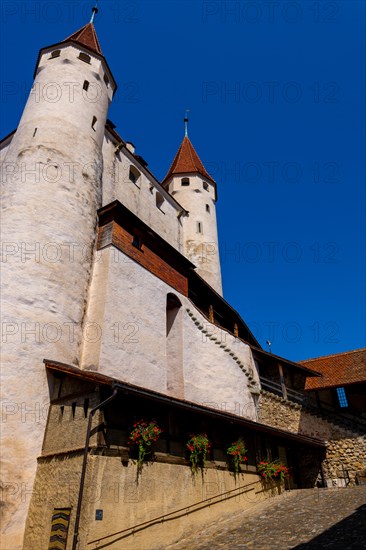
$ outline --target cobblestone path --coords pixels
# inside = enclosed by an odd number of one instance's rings
[[[238,514],[228,520],[220,522],[214,527],[200,531],[176,544],[167,547],[172,550],[208,550],[222,548],[233,550],[237,549],[256,550],[285,550],[289,549],[306,550],[326,549],[331,550],[366,550],[366,487],[351,487],[353,488],[304,490],[287,492],[283,495],[264,502],[247,512]]]

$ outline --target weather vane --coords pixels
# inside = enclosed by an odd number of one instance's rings
[[[98,0],[96,0],[95,5],[92,9],[92,14],[91,18],[90,23],[93,23],[94,21],[95,16],[98,12]]]
[[[189,119],[188,118],[188,114],[190,111],[191,110],[187,109],[185,111],[185,116],[184,120],[185,126],[185,137],[188,137],[188,123]]]

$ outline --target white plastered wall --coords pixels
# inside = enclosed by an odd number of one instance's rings
[[[259,382],[249,346],[225,331],[211,325],[204,316],[200,314],[191,301],[177,292],[160,279],[113,247],[108,247],[99,253],[100,257],[95,265],[86,322],[101,326],[100,337],[94,343],[84,341],[82,367],[98,371],[136,385],[163,393],[168,393],[167,381],[166,330],[166,301],[168,293],[174,293],[182,303],[183,321],[183,369],[184,389],[173,396],[257,420],[256,412],[250,386]]]
[[[177,207],[172,205],[168,200],[164,200],[159,209],[156,203],[156,194],[165,190],[159,189],[159,185],[146,175],[134,160],[133,156],[123,149],[116,154],[116,145],[106,132],[103,147],[104,166],[103,175],[103,206],[117,199],[136,215],[177,250],[183,253],[182,232],[182,219],[179,215],[180,211]],[[131,164],[141,173],[138,180],[135,184],[128,178]]]
[[[101,205],[101,179],[103,162],[101,149],[107,112],[112,93],[103,80],[104,71],[102,61],[92,56],[90,65],[78,59],[79,48],[61,44],[61,56],[50,60],[50,49],[41,56],[33,90],[29,97],[17,130],[3,158],[2,169],[2,231],[3,253],[1,266],[2,282],[2,363],[1,367],[4,417],[1,431],[2,455],[1,472],[4,486],[1,548],[22,548],[23,531],[39,454],[41,449],[49,399],[48,387],[43,359],[50,358],[73,365],[78,365],[82,333],[82,325],[92,262],[92,250],[96,235],[96,211]],[[99,91],[93,101],[82,92],[85,79]],[[95,130],[91,127],[93,116],[97,118]]]
[[[198,273],[222,296],[222,285],[217,226],[215,199],[215,190],[213,185],[198,175],[190,174],[182,175],[173,177],[169,185],[169,191],[173,194],[175,199],[189,212],[189,215],[183,219],[183,228],[184,254],[197,268]],[[182,186],[181,182],[182,178],[189,178],[190,186]]]

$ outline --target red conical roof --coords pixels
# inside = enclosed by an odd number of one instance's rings
[[[103,56],[101,49],[93,23],[90,22],[86,25],[68,37],[62,42],[65,42],[71,40],[85,46],[89,49]]]
[[[185,136],[181,144],[169,170],[163,181],[163,184],[167,182],[170,178],[176,174],[182,174],[197,173],[215,184],[214,179],[209,175],[194,148],[191,142],[187,136]]]

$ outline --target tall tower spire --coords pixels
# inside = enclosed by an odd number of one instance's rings
[[[95,6],[92,9],[92,14],[91,18],[90,23],[94,23],[95,16],[98,12],[98,0],[96,0]]]
[[[188,137],[188,110],[186,110],[185,121],[185,135],[171,166],[162,183],[178,201],[189,213],[188,217],[183,218],[183,230],[184,254],[196,265],[198,274],[212,287],[220,294],[222,294],[222,286],[215,204],[217,199],[216,183],[207,171]]]
[[[189,120],[188,118],[188,114],[190,110],[188,109],[186,109],[185,114],[184,122],[185,126],[185,137],[188,137],[188,124]]]

